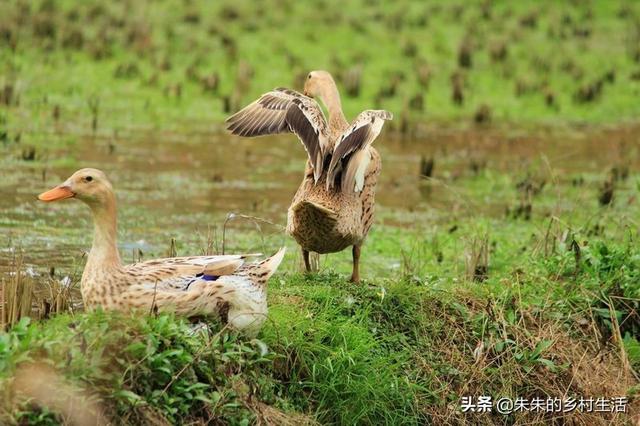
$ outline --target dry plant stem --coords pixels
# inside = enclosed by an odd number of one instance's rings
[[[259,223],[265,223],[279,228],[283,233],[286,228],[281,225],[277,224],[265,219],[259,217],[248,215],[232,213],[229,213],[226,218],[223,224],[222,245],[221,254],[225,254],[226,234],[226,229],[228,222],[237,218],[240,218],[252,221],[256,227],[260,235],[262,245],[265,252],[267,251],[265,245],[264,233]]]
[[[631,367],[626,350],[625,351],[624,342],[621,333],[614,306],[610,298],[607,301],[607,305],[608,305],[613,332],[613,335],[615,342],[619,349],[620,354],[620,358],[624,367],[625,372],[632,374],[635,376],[634,371]]]
[[[2,280],[2,319],[1,324],[3,328],[10,327],[19,321],[22,317],[31,316],[32,312],[33,294],[34,284],[32,279],[24,274],[23,269],[24,265],[22,253],[14,255],[12,263],[12,276],[7,280]]]

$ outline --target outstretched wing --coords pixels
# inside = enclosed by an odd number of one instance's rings
[[[228,130],[235,135],[250,137],[272,134],[292,132],[298,136],[306,150],[314,170],[314,176],[316,183],[322,174],[325,157],[328,153],[329,138],[326,120],[322,111],[316,101],[293,90],[278,88],[270,92],[263,94],[260,98],[233,115],[226,120]]]
[[[359,191],[357,184],[359,180],[355,174],[362,172],[366,169],[366,164],[355,164],[362,162],[368,163],[370,157],[363,152],[364,148],[368,147],[378,136],[386,120],[390,120],[394,117],[390,112],[382,110],[366,110],[359,114],[348,129],[345,131],[338,141],[333,151],[331,161],[328,168],[326,185],[328,189],[335,187],[335,179],[339,172],[343,170],[344,164],[354,162],[354,164],[349,164],[348,168],[352,171],[351,182],[357,182],[352,186],[351,190]]]

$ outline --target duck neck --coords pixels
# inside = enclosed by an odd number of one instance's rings
[[[94,235],[92,247],[88,257],[87,266],[96,267],[117,267],[121,266],[121,262],[116,243],[117,233],[117,225],[115,196],[110,194],[106,203],[90,205],[93,214],[94,226]]]
[[[322,94],[322,100],[328,110],[329,116],[329,125],[331,129],[342,130],[349,126],[343,112],[341,102],[340,95],[334,82],[331,82],[331,84],[327,85]]]

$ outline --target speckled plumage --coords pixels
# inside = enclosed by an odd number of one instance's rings
[[[368,147],[368,153],[371,159],[365,173],[363,190],[358,192],[350,191],[344,191],[340,188],[327,190],[322,179],[316,184],[314,180],[310,164],[307,163],[305,176],[294,197],[288,212],[287,233],[293,236],[304,250],[323,254],[341,251],[350,246],[362,244],[372,224],[375,206],[375,188],[381,168],[380,156],[375,148]]]
[[[91,309],[98,307],[110,310],[125,310],[138,309],[149,312],[162,311],[171,311],[184,316],[223,315],[232,327],[248,331],[257,331],[266,318],[267,311],[266,292],[266,282],[278,267],[284,256],[284,248],[270,258],[257,263],[245,263],[246,258],[256,255],[226,255],[181,257],[151,260],[128,265],[121,264],[116,243],[116,215],[115,196],[109,182],[101,171],[94,169],[83,169],[73,174],[64,184],[40,195],[42,201],[53,201],[65,198],[76,197],[88,204],[92,211],[94,222],[94,239],[81,280],[81,291],[86,308]]]
[[[249,137],[275,133],[292,132],[299,137],[309,155],[303,180],[294,197],[288,212],[287,232],[295,238],[302,248],[306,266],[310,269],[308,258],[309,252],[328,253],[340,251],[352,245],[354,261],[352,281],[359,281],[358,265],[361,246],[372,224],[375,205],[375,189],[381,168],[380,155],[371,145],[381,131],[385,120],[392,120],[392,114],[382,110],[369,110],[362,112],[350,125],[346,120],[342,111],[338,90],[331,76],[326,71],[314,71],[309,74],[305,87],[305,95],[288,89],[276,89],[263,95],[255,102],[228,118],[227,127],[233,134]],[[306,94],[319,97],[328,108],[329,118],[327,122],[319,105]]]
[[[271,276],[281,259],[269,259],[259,263],[245,264],[244,260],[249,256],[239,255],[221,255],[160,259],[128,265],[112,264],[100,264],[92,259],[84,270],[81,282],[81,290],[86,308],[91,309],[98,307],[105,309],[126,310],[133,308],[144,310],[148,312],[163,311],[172,311],[179,315],[188,316],[214,315],[225,313],[223,320],[230,322],[234,327],[239,329],[260,327],[267,315],[266,288],[266,281]],[[208,265],[222,261],[232,261],[238,268],[219,275],[204,275]]]

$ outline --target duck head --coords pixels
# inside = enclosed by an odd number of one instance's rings
[[[38,199],[45,202],[51,202],[71,198],[76,198],[86,203],[91,207],[95,207],[109,203],[114,197],[113,189],[111,184],[104,173],[97,169],[89,168],[85,168],[75,172],[66,181],[52,189],[39,195]]]
[[[316,70],[309,73],[305,82],[304,89],[304,96],[326,98],[328,94],[327,90],[331,90],[336,87],[335,82],[329,72],[321,70]]]

